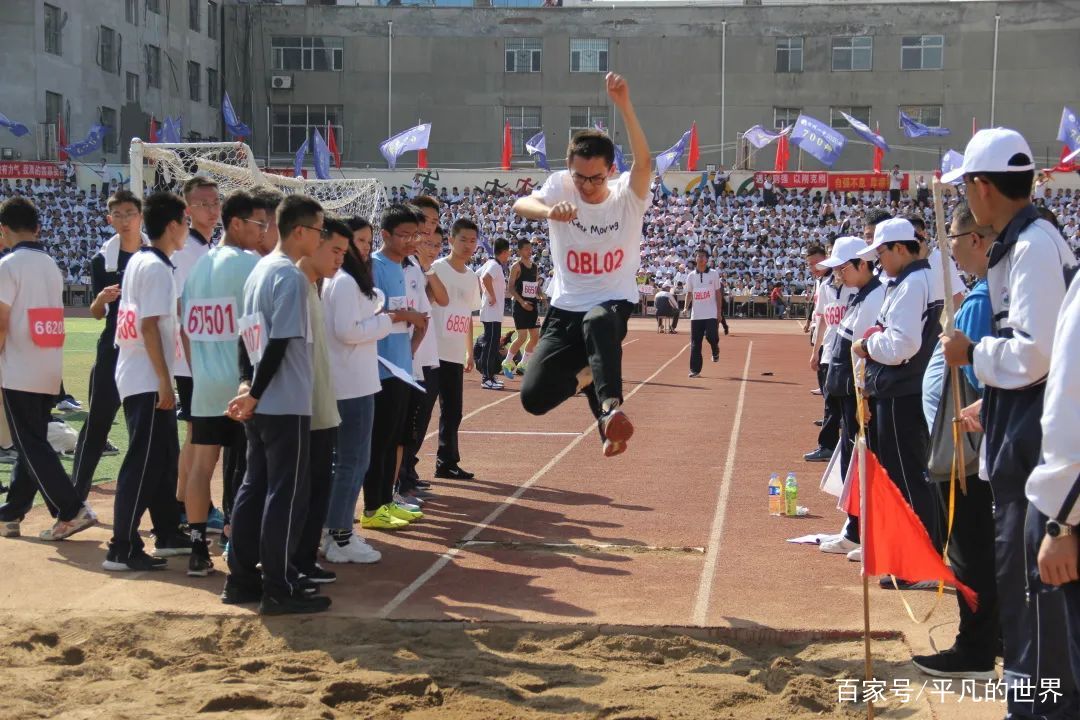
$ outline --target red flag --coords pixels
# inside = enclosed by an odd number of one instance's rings
[[[328,124],[327,129],[327,148],[334,158],[335,167],[340,168],[341,166],[341,156],[337,145],[336,140],[332,126]]]
[[[874,146],[873,163],[873,173],[881,173],[884,155],[883,149],[877,146]]]
[[[1048,177],[1057,172],[1072,172],[1080,170],[1080,165],[1075,160],[1067,163],[1065,162],[1065,158],[1072,152],[1068,146],[1063,146],[1058,163],[1055,167],[1044,170],[1044,172]]]
[[[158,126],[155,118],[152,115],[150,119],[149,134],[149,143],[155,143],[159,142]]]
[[[698,133],[696,125],[696,121],[692,123],[689,145],[687,164],[687,171],[696,171],[700,158]]]
[[[68,154],[62,149],[68,144],[67,141],[66,133],[64,128],[62,115],[58,115],[57,120],[58,158],[60,160],[64,160],[68,159]]]
[[[955,587],[972,609],[977,610],[978,596],[972,589],[958,581],[934,547],[925,528],[872,452],[866,450],[866,484],[868,491],[866,502],[866,517],[863,522],[862,540],[864,571],[869,576],[893,575],[908,581],[942,581]],[[854,476],[845,507],[849,514],[859,515],[860,501],[857,463],[853,462]]]
[[[427,149],[418,149],[417,164],[417,169],[424,169],[428,168],[427,153]]]
[[[789,158],[788,136],[785,134],[778,139],[777,144],[774,171],[779,172],[786,171]]]
[[[502,149],[501,168],[507,171],[511,169],[511,161],[513,152],[512,143],[512,136],[510,123],[506,122],[504,129],[503,145]]]

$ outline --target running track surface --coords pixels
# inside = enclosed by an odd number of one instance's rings
[[[625,408],[637,427],[627,453],[605,460],[585,399],[579,395],[545,417],[527,416],[521,408],[513,379],[502,392],[481,390],[477,374],[467,376],[461,441],[463,466],[477,474],[473,481],[436,481],[437,498],[425,505],[426,518],[402,533],[365,533],[384,558],[375,566],[334,566],[340,580],[328,589],[334,614],[360,617],[683,626],[698,625],[743,628],[748,633],[799,630],[821,633],[861,631],[861,587],[857,565],[784,539],[813,532],[836,532],[842,521],[833,499],[817,490],[823,465],[805,463],[801,456],[815,445],[821,398],[810,394],[809,343],[796,322],[731,321],[733,335],[721,338],[720,362],[706,362],[701,378],[688,379],[688,326],[677,335],[656,335],[652,320],[634,320],[624,345]],[[104,524],[65,543],[3,540],[6,580],[0,593],[0,609],[18,613],[92,609],[164,611],[231,614],[251,611],[224,606],[216,599],[224,578],[187,579],[185,559],[172,559],[169,571],[116,577],[100,570],[111,512],[112,488],[104,485],[90,496]],[[930,624],[917,627],[907,619],[896,593],[871,585],[872,626],[875,631],[902,631],[917,652],[952,644],[957,606],[948,592]],[[808,518],[778,518],[767,515],[768,474],[795,470],[800,482],[799,502],[811,510]],[[23,523],[28,536],[48,525],[43,507]],[[425,444],[420,471],[427,478],[433,469],[435,437]],[[930,609],[934,593],[908,593],[916,612]]]

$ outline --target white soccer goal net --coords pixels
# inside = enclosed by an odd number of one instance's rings
[[[212,143],[146,143],[137,138],[132,140],[130,148],[131,190],[141,198],[147,191],[170,190],[179,192],[185,181],[196,175],[208,176],[217,182],[224,197],[234,190],[269,186],[286,194],[305,194],[319,201],[327,213],[341,217],[360,216],[378,225],[378,215],[386,204],[385,192],[380,182],[374,179],[307,180],[268,173],[260,170],[248,145],[240,142]]]

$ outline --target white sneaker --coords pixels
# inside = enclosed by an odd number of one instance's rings
[[[502,390],[504,386],[501,384],[493,380],[484,380],[481,385],[483,389],[494,390]]]
[[[848,554],[861,546],[851,541],[842,535],[838,537],[824,541],[820,544],[819,548],[822,552],[834,554]]]
[[[375,563],[381,561],[381,553],[368,545],[353,533],[347,545],[341,546],[335,541],[331,540],[325,547],[325,558],[329,563],[342,564],[348,563],[367,564]]]
[[[96,515],[87,505],[83,505],[75,517],[69,521],[57,520],[53,526],[39,534],[39,539],[50,541],[59,541],[98,524],[98,519]]]
[[[847,554],[847,560],[854,562],[862,562],[863,557],[862,554],[862,547],[860,546],[852,550]]]
[[[397,506],[412,512],[419,512],[421,508],[418,504],[412,502],[399,493],[395,493],[393,497],[393,501]]]

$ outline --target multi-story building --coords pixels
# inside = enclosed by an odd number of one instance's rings
[[[110,127],[100,150],[79,159],[96,165],[104,159],[111,164],[125,161],[131,136],[148,137],[150,118],[179,117],[185,141],[221,136],[221,70],[222,0],[4,0],[0,30],[0,63],[4,77],[0,111],[13,121],[26,125],[33,132],[18,138],[0,129],[0,149],[5,159],[56,159],[58,126],[62,122],[69,143],[82,139],[96,122]]]
[[[876,127],[894,148],[884,161],[908,169],[934,168],[947,148],[963,149],[973,126],[1008,125],[1025,133],[1041,163],[1056,161],[1061,147],[1055,138],[1063,105],[1080,103],[1075,76],[1080,64],[1080,2],[1069,0],[958,2],[720,2],[692,4],[566,1],[557,7],[512,7],[518,0],[347,1],[276,4],[225,0],[223,66],[237,113],[253,128],[252,149],[277,165],[291,165],[292,155],[314,129],[332,126],[346,165],[385,167],[377,147],[387,136],[423,121],[433,123],[428,161],[434,167],[493,167],[499,164],[504,124],[511,125],[515,158],[528,163],[523,141],[543,129],[550,156],[559,157],[570,132],[600,122],[624,145],[622,126],[603,89],[603,74],[612,69],[626,75],[655,152],[671,145],[696,121],[703,163],[733,164],[746,158],[738,143],[741,132],[756,124],[780,129],[804,112],[838,128],[848,127],[841,111]],[[848,131],[849,143],[835,169],[869,169],[872,149]],[[927,125],[949,128],[952,136],[909,139],[898,129],[900,109]],[[818,162],[792,149],[792,165],[820,170]],[[772,165],[771,148],[750,161],[758,167]]]

